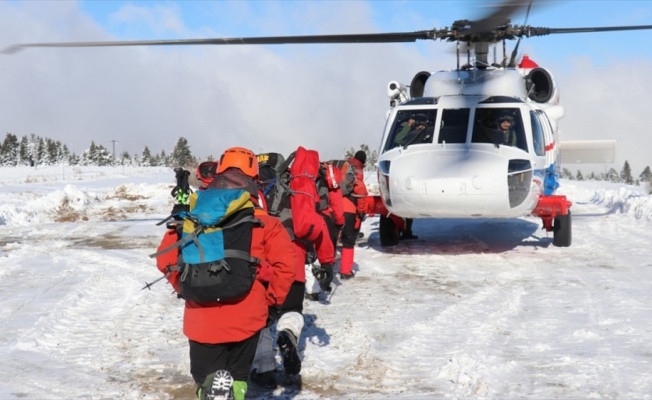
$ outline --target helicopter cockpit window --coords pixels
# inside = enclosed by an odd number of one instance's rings
[[[397,112],[390,134],[385,146],[384,151],[400,146],[406,147],[412,145],[428,143],[432,143],[434,132],[434,124],[437,114],[437,110],[402,110]]]
[[[498,147],[502,145],[517,147],[523,150],[527,151],[527,146],[521,114],[519,108],[478,108],[476,111],[472,141],[474,143],[492,143]]]
[[[443,110],[438,139],[438,143],[466,143],[466,138],[467,134],[470,109],[466,108],[460,109],[447,109]]]

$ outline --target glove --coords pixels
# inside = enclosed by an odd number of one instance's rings
[[[312,264],[317,260],[317,256],[314,250],[311,249],[306,252],[306,256],[305,261],[306,264]]]
[[[325,264],[317,268],[313,268],[313,274],[318,282],[322,290],[326,292],[331,292],[331,287],[330,285],[333,279],[333,271],[332,264]]]
[[[269,306],[268,309],[268,316],[267,320],[266,327],[268,327],[276,323],[276,321],[280,318],[281,312],[281,310],[279,306],[275,305],[273,306]]]

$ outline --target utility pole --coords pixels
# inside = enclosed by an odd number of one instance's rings
[[[113,145],[113,156],[114,160],[116,159],[115,156],[115,146],[116,142],[119,142],[116,140],[111,140],[111,141]]]

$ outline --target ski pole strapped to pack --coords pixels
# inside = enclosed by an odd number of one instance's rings
[[[189,178],[190,173],[189,171],[179,167],[174,169],[176,181],[176,186],[171,190],[171,195],[175,198],[176,202],[173,208],[173,214],[183,211],[188,211],[189,197],[193,192],[191,188],[190,189]]]
[[[174,250],[180,250],[178,265],[180,295],[186,300],[198,302],[237,302],[248,294],[255,280],[256,270],[261,260],[251,256],[252,231],[254,226],[263,224],[260,220],[254,217],[254,206],[250,199],[250,193],[242,189],[211,189],[194,193],[190,198],[190,211],[181,212],[177,216],[183,220],[183,229],[180,239],[171,245],[149,256],[157,257]]]

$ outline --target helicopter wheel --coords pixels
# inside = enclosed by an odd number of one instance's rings
[[[392,219],[392,218],[381,215],[379,223],[379,231],[381,247],[382,246],[386,247],[390,246],[394,246],[398,244],[400,238],[399,233],[396,228],[396,225]]]
[[[557,247],[570,247],[572,240],[572,231],[571,214],[570,209],[566,215],[561,215],[557,216],[554,220],[553,231],[553,245]]]

